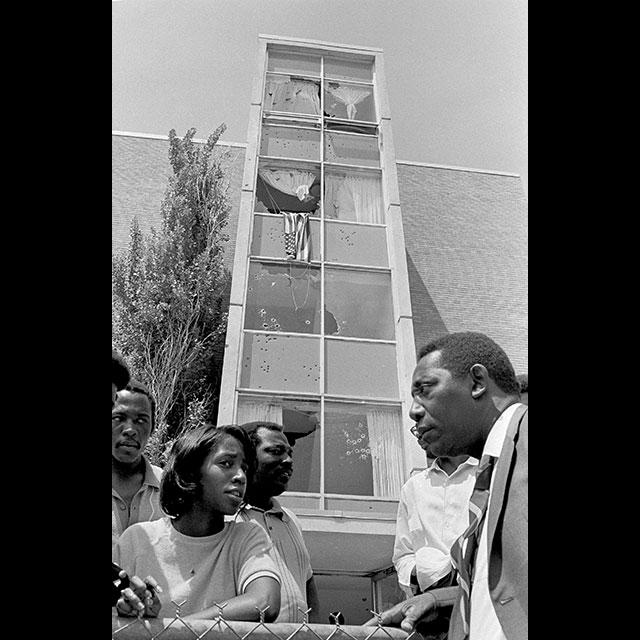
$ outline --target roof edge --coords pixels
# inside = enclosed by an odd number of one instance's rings
[[[154,134],[113,130],[112,131],[112,135],[127,137],[133,137],[149,139],[165,140],[168,141],[168,135]],[[228,142],[219,140],[216,144],[221,145],[235,147],[247,148],[247,143]],[[207,140],[199,138],[193,138],[193,142],[205,144]]]
[[[365,46],[339,43],[311,39],[290,37],[278,35],[264,34],[258,34],[258,38],[261,39],[294,44],[306,44],[323,47],[347,50],[360,51],[378,53],[383,53],[383,49],[378,47]]]
[[[521,174],[516,173],[493,170],[472,168],[466,167],[436,164],[413,161],[396,160],[396,164],[412,165],[433,168],[458,171],[496,175],[521,178]]]

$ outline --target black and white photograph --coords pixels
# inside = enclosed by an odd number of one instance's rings
[[[513,0],[112,0],[112,640],[528,640],[528,1]]]

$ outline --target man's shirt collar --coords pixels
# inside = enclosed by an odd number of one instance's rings
[[[439,463],[439,458],[434,458],[425,470],[426,475],[440,472],[447,474],[442,468]],[[478,461],[475,457],[470,456],[467,460],[460,464],[453,472],[450,477],[459,472],[463,467],[468,466],[478,466]]]
[[[483,455],[490,455],[495,457],[499,457],[501,453],[509,424],[515,411],[522,403],[516,402],[506,408],[498,418],[492,427],[487,438],[483,451]]]
[[[273,515],[280,518],[281,520],[286,521],[288,517],[282,506],[276,498],[272,496],[272,505],[270,509],[265,510],[247,503],[246,502],[243,508],[246,510],[253,510],[262,513]]]

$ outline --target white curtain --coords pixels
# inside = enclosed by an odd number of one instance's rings
[[[363,100],[371,94],[371,90],[366,88],[351,86],[339,85],[335,88],[328,84],[327,91],[343,104],[346,105],[348,120],[354,120],[357,110],[355,105],[359,104]]]
[[[401,426],[396,410],[381,408],[372,408],[367,413],[368,431],[373,473],[374,497],[398,498],[404,479],[404,474],[402,462],[402,454],[403,448],[401,434]]]
[[[282,424],[282,409],[281,405],[275,404],[267,400],[264,401],[240,399],[238,403],[237,416],[236,423],[240,425],[244,423],[256,421],[267,421]]]
[[[315,174],[309,171],[294,169],[271,169],[261,168],[258,172],[261,178],[269,185],[288,195],[297,196],[300,201],[303,201],[309,197],[309,189],[316,178]]]
[[[331,208],[335,208],[335,217],[341,220],[350,220],[359,222],[380,223],[384,222],[379,178],[375,176],[361,175],[346,175],[339,176],[327,175],[325,181],[325,211],[329,211],[329,218],[333,212]]]
[[[266,85],[265,106],[266,110],[291,112],[320,115],[320,102],[318,85],[311,81],[299,80],[293,80],[286,76],[274,77],[268,79]]]

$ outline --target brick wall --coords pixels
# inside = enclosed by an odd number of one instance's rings
[[[526,372],[528,367],[528,293],[527,205],[520,177],[398,163],[397,168],[412,301],[416,347],[443,333],[465,330],[481,331],[496,340],[507,352],[517,372]]]

